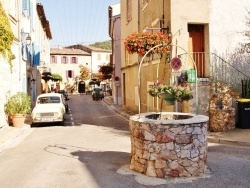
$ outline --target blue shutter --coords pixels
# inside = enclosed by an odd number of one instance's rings
[[[34,45],[33,48],[33,65],[36,66],[40,66],[40,46],[38,45]]]
[[[22,3],[22,9],[23,11],[28,9],[28,2],[27,1],[29,0],[23,0]]]

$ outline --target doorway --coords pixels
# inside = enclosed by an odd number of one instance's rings
[[[197,70],[197,77],[201,78],[204,77],[205,77],[205,63],[204,44],[204,25],[198,24],[188,24],[189,40],[188,50],[190,54],[193,54],[193,58],[196,64]]]

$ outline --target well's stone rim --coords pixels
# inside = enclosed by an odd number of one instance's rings
[[[153,122],[157,124],[190,124],[203,123],[208,121],[209,119],[209,117],[204,115],[198,115],[189,113],[171,112],[146,112],[148,113],[144,113],[136,114],[132,116],[130,116],[130,120],[141,122],[143,122],[148,123]],[[182,115],[193,116],[192,118],[176,120],[162,120],[150,119],[145,116],[149,116],[147,115],[161,114],[159,113],[166,115],[166,114],[173,115]]]

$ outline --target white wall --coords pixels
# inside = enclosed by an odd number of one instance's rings
[[[61,55],[55,55],[57,58],[57,63],[52,63],[50,62],[49,66],[51,69],[51,73],[56,74],[58,74],[62,76],[63,80],[61,84],[61,89],[64,89],[65,83],[73,84],[73,79],[67,79],[66,75],[66,71],[69,70],[75,71],[74,72],[74,77],[79,76],[80,74],[80,70],[79,66],[80,64],[90,69],[91,63],[91,56],[79,56],[75,55],[71,56],[67,55],[68,61],[68,63],[66,64],[62,64],[61,61]],[[71,57],[77,57],[78,60],[76,61],[79,63],[75,64],[70,63]],[[51,55],[53,55],[52,53]],[[65,56],[64,54],[63,56]]]
[[[215,52],[220,55],[225,55],[234,51],[234,50],[239,44],[244,42],[245,40],[241,32],[246,31],[246,22],[247,10],[250,11],[250,1],[248,0],[234,1],[236,0],[227,0],[226,2],[223,0],[211,0],[211,4],[210,6],[211,10],[210,15],[210,26],[209,30],[210,40],[210,51]]]
[[[111,53],[106,52],[102,52],[92,51],[92,73],[98,73],[99,67],[101,65],[106,65],[110,63],[110,55]],[[101,59],[98,59],[98,55],[102,56],[101,57]]]

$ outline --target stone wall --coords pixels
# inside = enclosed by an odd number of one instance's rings
[[[235,107],[234,103],[237,98],[239,97],[238,93],[232,92],[230,88],[231,87],[225,86],[221,83],[220,84],[218,81],[216,89],[217,87],[216,93],[212,94],[209,103],[209,118],[210,116],[209,129],[211,131],[218,132],[222,132],[229,131],[235,129]]]
[[[131,138],[131,158],[130,169],[131,169],[149,176],[162,178],[171,177],[185,177],[198,176],[206,171],[207,155],[207,131],[208,117],[201,115],[197,116],[193,115],[193,117],[189,119],[173,120],[153,120],[148,119],[142,114],[139,115],[131,116],[129,121]]]

